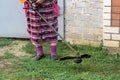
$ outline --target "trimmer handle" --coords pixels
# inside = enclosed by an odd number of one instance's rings
[[[34,3],[38,0],[27,0],[31,3]]]

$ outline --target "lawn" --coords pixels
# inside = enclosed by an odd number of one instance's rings
[[[29,56],[17,56],[15,55],[19,52],[12,52],[11,47],[15,45],[22,45],[19,43],[15,43],[16,39],[0,39],[0,50],[4,49],[2,48],[6,48],[10,47],[10,49],[5,49],[7,50],[3,52],[5,53],[0,53],[4,55],[0,55],[0,80],[120,80],[120,56],[116,55],[110,55],[107,50],[103,50],[102,47],[102,46],[97,47],[89,46],[71,45],[82,54],[87,53],[91,55],[92,57],[88,59],[84,59],[82,63],[78,64],[74,63],[73,60],[58,61],[60,60],[55,61],[50,59],[50,48],[49,44],[45,43],[43,44],[44,48],[45,58],[39,61],[35,61],[34,58],[36,54],[35,48],[29,40],[18,40],[23,42],[25,41],[24,45],[18,49],[24,53],[29,54]],[[61,57],[68,55],[76,55],[64,44],[66,43],[59,42],[57,52],[58,50],[58,56]]]

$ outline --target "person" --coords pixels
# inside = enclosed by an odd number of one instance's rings
[[[34,10],[32,10],[30,5],[27,0],[20,0],[24,3],[25,13],[27,20],[27,26],[28,26],[27,30],[30,35],[30,39],[34,46],[35,44],[36,48],[37,55],[35,59],[38,60],[42,59],[45,55],[44,54],[43,46],[42,44],[43,42],[47,42],[50,43],[50,49],[51,55],[51,59],[56,60],[57,60],[57,46],[58,36],[54,30],[52,30],[48,24],[44,22],[45,21],[41,18],[40,17]],[[48,22],[56,29],[57,32],[58,30],[58,19],[57,21],[58,15],[58,6],[55,6],[54,8],[53,4],[57,5],[57,0],[38,0],[34,3],[38,5],[37,6],[39,12],[47,21]]]

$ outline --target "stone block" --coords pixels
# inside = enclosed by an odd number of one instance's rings
[[[104,32],[109,33],[119,33],[119,29],[120,31],[119,27],[104,27],[103,30]]]
[[[103,24],[106,26],[111,26],[111,20],[105,20],[104,18]]]
[[[103,35],[103,39],[105,39],[110,40],[111,38],[111,34],[104,33]]]
[[[111,6],[111,0],[103,0],[104,2],[104,6]]]
[[[112,34],[112,40],[120,40],[120,34]]]
[[[120,41],[116,41],[104,40],[103,43],[104,46],[109,47],[120,47],[119,42]]]
[[[104,7],[104,13],[111,13],[111,7]]]
[[[111,14],[109,13],[104,13],[104,17],[103,15],[104,19],[111,20]]]

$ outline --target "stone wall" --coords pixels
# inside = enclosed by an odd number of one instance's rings
[[[100,44],[103,39],[103,0],[65,0],[65,39],[70,42],[76,44],[81,44],[86,45],[90,44],[95,45]]]

